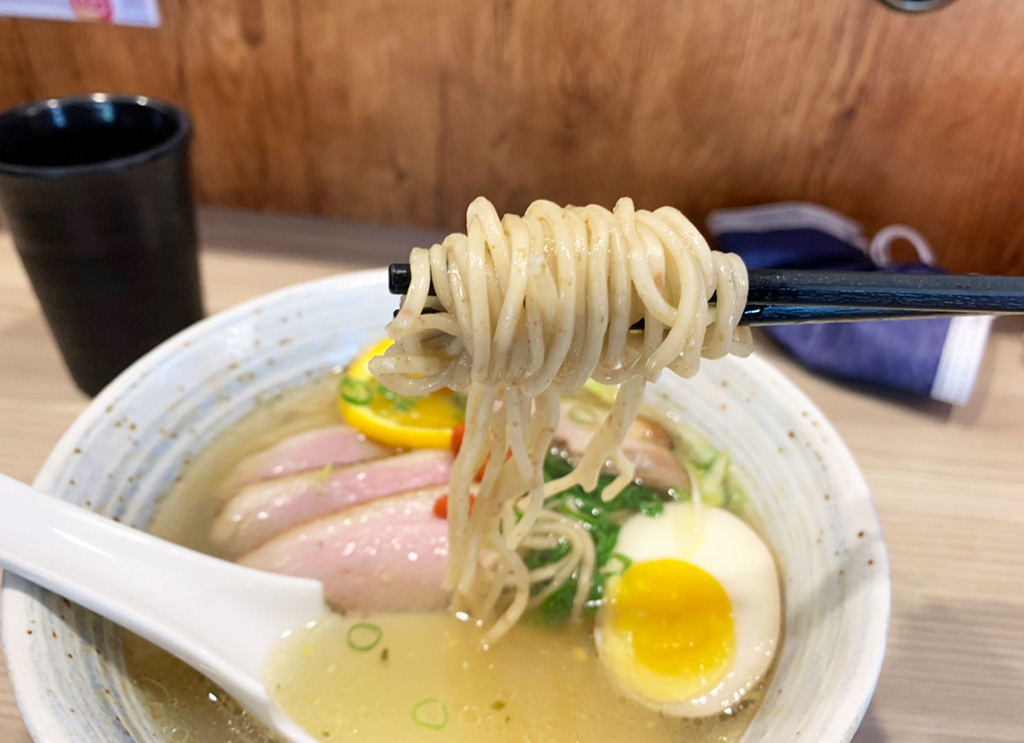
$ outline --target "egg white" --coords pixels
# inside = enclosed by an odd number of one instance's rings
[[[668,503],[660,517],[634,516],[623,525],[614,550],[628,557],[635,564],[654,560],[675,559],[687,562],[703,570],[719,582],[731,602],[736,650],[724,677],[712,687],[690,696],[671,698],[671,684],[663,683],[664,677],[644,667],[633,657],[627,641],[614,631],[608,609],[602,610],[594,633],[599,656],[623,692],[640,703],[668,715],[684,717],[702,717],[720,713],[740,701],[764,676],[771,664],[779,638],[781,611],[779,580],[773,557],[761,538],[742,520],[723,509],[707,507],[695,509],[688,503]]]

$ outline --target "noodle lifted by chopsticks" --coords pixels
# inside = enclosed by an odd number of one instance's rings
[[[579,520],[544,508],[544,497],[577,484],[592,491],[607,460],[620,474],[603,492],[610,499],[635,477],[633,467],[620,448],[628,427],[639,411],[645,386],[667,368],[686,378],[696,374],[701,357],[719,358],[730,352],[750,353],[750,331],[737,326],[747,299],[747,271],[738,256],[712,251],[694,226],[675,208],[636,211],[630,198],[618,201],[613,212],[598,206],[563,208],[545,200],[532,203],[524,215],[499,217],[491,202],[478,197],[467,210],[467,234],[451,234],[439,245],[410,252],[411,284],[401,309],[386,330],[395,343],[369,367],[381,382],[402,395],[423,395],[446,386],[467,393],[465,438],[453,466],[450,484],[448,588],[453,589],[453,609],[468,613],[488,627],[483,640],[490,643],[508,630],[531,604],[537,604],[574,576],[579,579],[572,615],[580,616],[589,592],[595,562],[593,542]],[[544,486],[542,466],[558,422],[560,397],[581,387],[589,379],[620,386],[613,406],[571,475]],[[554,548],[561,542],[571,547],[561,561],[529,571],[519,551]],[[471,510],[469,489],[479,468],[489,461]],[[630,325],[643,318],[643,332],[630,332]],[[545,584],[532,598],[531,585]]]

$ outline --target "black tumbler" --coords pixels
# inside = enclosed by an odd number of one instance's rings
[[[188,153],[191,128],[188,117],[175,107],[142,96],[94,95],[36,102],[0,114],[0,202],[20,256],[73,380],[82,391],[93,396],[133,361],[171,335],[203,317],[194,212],[190,188]]]

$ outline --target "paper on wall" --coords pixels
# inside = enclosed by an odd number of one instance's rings
[[[157,0],[0,0],[0,16],[11,16],[72,21],[83,21],[123,25],[155,27],[161,24]]]

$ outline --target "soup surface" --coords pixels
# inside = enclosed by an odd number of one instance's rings
[[[267,665],[267,683],[275,699],[309,732],[321,740],[398,741],[595,741],[627,740],[728,743],[739,740],[757,706],[764,683],[723,714],[693,719],[664,716],[627,698],[610,679],[595,650],[592,621],[554,628],[526,620],[488,651],[480,648],[474,627],[445,613],[352,613],[329,615],[312,627],[298,629],[284,639]],[[167,495],[150,529],[154,534],[201,551],[218,554],[209,537],[211,523],[238,486],[231,471],[240,460],[297,433],[341,422],[335,402],[336,377],[330,376],[270,400],[204,450],[189,465],[178,485]],[[233,700],[198,673],[134,636],[125,636],[126,667],[166,740],[218,743],[261,743],[272,740]],[[742,510],[741,497],[733,510]]]
[[[597,657],[591,633],[584,627],[554,629],[520,624],[489,650],[481,650],[476,629],[443,613],[374,615],[369,617],[330,616],[311,629],[298,631],[282,643],[268,667],[268,685],[277,701],[308,731],[324,740],[411,742],[425,741],[528,741],[532,743],[639,740],[656,743],[703,740],[701,727],[715,734],[709,740],[732,740],[745,724],[743,715],[724,722],[712,717],[702,724],[666,717],[624,698],[608,678]]]

